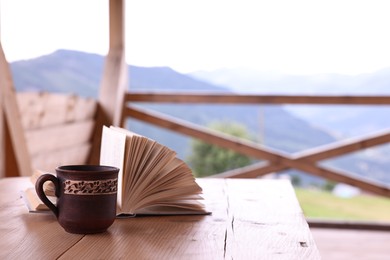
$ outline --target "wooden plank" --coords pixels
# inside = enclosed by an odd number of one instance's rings
[[[228,225],[226,216],[227,204],[227,194],[222,192],[224,188],[224,180],[210,180],[213,185],[202,186],[207,197],[206,204],[210,203],[212,208],[216,213],[209,216],[180,216],[158,217],[153,216],[141,217],[137,217],[129,219],[117,219],[112,227],[110,227],[108,236],[87,236],[63,255],[64,259],[73,259],[77,258],[84,259],[224,259],[224,242],[226,227]]]
[[[65,123],[82,121],[94,118],[96,113],[97,101],[91,98],[83,98],[76,95],[62,94],[58,94],[46,92],[21,92],[17,94],[18,103],[21,113],[21,120],[24,129],[28,130],[64,124]]]
[[[291,183],[287,180],[265,180],[261,181],[251,180],[237,180],[227,179],[227,190],[229,205],[228,209],[230,226],[227,227],[226,246],[227,249],[225,259],[255,259],[259,256],[268,255],[267,259],[296,259],[297,255],[301,259],[320,259],[316,245],[310,232],[305,232],[309,228],[302,211],[296,198]]]
[[[61,228],[53,214],[33,214],[29,213],[24,201],[21,197],[21,192],[32,185],[28,178],[5,178],[0,181],[0,209],[0,221],[2,224],[0,230],[1,237],[0,244],[0,259],[58,259],[62,253],[82,239],[83,235],[68,234]]]
[[[30,130],[25,133],[27,141],[27,145],[29,150],[30,155],[34,155],[38,153],[47,152],[52,152],[66,148],[77,146],[80,144],[88,143],[91,139],[94,131],[95,124],[94,120],[87,120],[89,121],[79,122],[40,129]]]
[[[0,259],[25,259],[32,256],[38,259],[75,259],[67,257],[77,254],[76,259],[115,259],[123,258],[134,259],[160,259],[167,254],[172,259],[187,255],[192,260],[198,255],[218,259],[222,259],[224,247],[225,226],[227,202],[226,193],[223,192],[224,180],[210,180],[203,186],[207,193],[206,197],[209,207],[213,212],[213,216],[147,217],[142,217],[126,219],[117,219],[112,227],[105,233],[87,236],[66,233],[59,225],[53,214],[29,214],[20,195],[20,191],[32,185],[26,178],[11,178],[0,181],[0,195],[0,220],[5,225],[0,230],[0,235],[5,237],[0,242]]]
[[[70,147],[65,149],[58,150],[46,153],[40,153],[32,156],[32,162],[34,169],[37,169],[46,171],[53,172],[57,166],[63,165],[76,164],[85,164],[88,158],[90,152],[91,146],[90,142],[84,144],[80,144],[77,146]]]
[[[5,176],[3,177],[12,177],[21,176],[19,175],[18,164],[17,159],[15,155],[16,153],[11,140],[11,135],[9,131],[8,123],[9,122],[5,121],[5,151],[5,162],[6,160],[5,169]]]
[[[61,228],[53,214],[29,214],[20,195],[20,191],[32,186],[28,178],[9,178],[0,181],[0,209],[0,220],[3,225],[0,231],[0,259],[25,259],[33,256],[37,259],[261,259],[320,259],[319,253],[316,246],[290,183],[284,180],[245,180],[201,179],[197,180],[204,191],[205,203],[213,214],[202,216],[153,216],[117,219],[107,232],[94,235],[79,235],[67,233]]]
[[[68,259],[80,258],[87,259],[107,258],[112,259],[254,259],[262,258],[269,259],[320,259],[319,254],[308,227],[290,184],[288,182],[253,180],[236,180],[228,181],[221,179],[198,180],[204,191],[206,204],[212,208],[214,214],[207,216],[139,217],[128,219],[117,219],[113,225],[106,234],[86,236],[64,253],[63,258]]]
[[[4,109],[3,94],[1,90],[0,92],[0,179],[6,176],[6,139],[6,123],[4,113],[5,115]],[[0,78],[0,89],[2,89],[4,83],[3,83]],[[0,61],[0,68],[2,71],[2,66],[1,64],[5,61]],[[2,73],[0,70],[0,77],[3,77],[1,73]],[[1,49],[1,44],[0,47]]]
[[[265,95],[247,94],[227,93],[205,92],[181,92],[155,91],[133,91],[127,93],[125,99],[126,102],[147,102],[170,103],[199,103],[222,104],[324,104],[335,104],[366,105],[390,105],[390,96],[372,96],[366,95],[362,96],[354,95],[315,95]]]
[[[32,171],[31,165],[31,161],[29,156],[21,122],[16,119],[20,118],[20,114],[16,99],[15,90],[13,86],[13,82],[11,72],[5,57],[1,43],[0,44],[0,89],[1,93],[0,97],[2,100],[1,102],[4,113],[4,120],[6,120],[14,153],[17,164],[17,169],[12,170],[23,176],[28,176]],[[5,125],[3,120],[0,126],[4,129]],[[2,176],[6,175],[3,172],[1,175]],[[5,164],[9,163],[6,160]],[[3,147],[1,148],[5,148],[3,143]]]

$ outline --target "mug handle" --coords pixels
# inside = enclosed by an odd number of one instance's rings
[[[55,188],[55,195],[58,199],[59,195],[59,181],[54,175],[50,174],[42,174],[37,180],[35,184],[35,189],[38,196],[41,200],[55,215],[58,219],[58,213],[59,215],[58,209],[47,197],[45,193],[44,194],[43,186],[46,181],[50,181],[54,184]]]

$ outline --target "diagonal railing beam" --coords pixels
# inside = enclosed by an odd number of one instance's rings
[[[283,156],[278,155],[277,152],[271,149],[263,147],[255,143],[232,136],[207,128],[179,119],[156,112],[145,109],[137,108],[133,106],[128,106],[123,111],[124,115],[130,117],[146,122],[186,135],[191,136],[222,147],[234,150],[245,155],[257,158],[266,159],[272,162],[276,162],[282,160]]]
[[[357,138],[353,138],[337,143],[306,150],[306,151],[293,154],[290,158],[295,161],[302,160],[308,160],[314,162],[356,151],[382,144],[390,142],[390,130],[387,130]],[[260,163],[229,171],[215,175],[215,177],[228,178],[252,178],[261,176],[273,172],[283,171],[284,170],[289,169],[289,167],[285,165],[279,164],[278,165],[265,163]]]

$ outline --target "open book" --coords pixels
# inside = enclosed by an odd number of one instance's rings
[[[122,128],[103,126],[102,138],[100,156],[100,164],[118,167],[120,170],[118,177],[118,214],[191,214],[207,214],[201,197],[202,189],[196,182],[191,170],[184,162],[176,157],[176,153],[167,147],[153,140]]]
[[[100,164],[118,167],[120,171],[118,175],[118,204],[117,215],[170,215],[193,214],[209,214],[202,202],[202,189],[196,182],[191,170],[184,162],[176,157],[176,153],[165,146],[153,140],[122,128],[114,127],[103,127],[100,155]],[[39,200],[34,188],[29,188],[24,193],[25,200],[31,212],[37,212],[49,209]],[[54,195],[54,185],[50,182],[46,182],[44,186],[44,190],[49,199],[55,204],[56,198]],[[38,177],[46,172],[36,170],[31,178],[32,183],[35,183]]]
[[[36,193],[35,189],[34,187],[30,187],[23,191],[23,196],[27,206],[30,212],[38,212],[49,211],[49,209],[40,199]],[[55,191],[54,184],[51,182],[45,182],[43,186],[44,191],[47,196],[48,199],[54,204],[56,204],[57,199],[55,196]],[[55,174],[51,173],[38,170],[34,170],[34,171],[30,178],[32,184],[36,184],[35,183],[40,176],[44,174]]]

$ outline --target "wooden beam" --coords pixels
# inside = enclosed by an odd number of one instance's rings
[[[325,179],[332,180],[338,182],[345,183],[362,189],[368,191],[375,193],[379,195],[390,197],[390,187],[387,185],[378,181],[376,181],[341,170],[331,169],[327,167],[317,165],[310,161],[301,160],[297,161],[289,158],[284,158],[280,163],[287,165],[288,167],[297,169]]]
[[[4,64],[3,65],[4,60],[0,60],[0,178],[2,178],[6,176],[6,146],[7,137],[6,136],[7,132],[6,129],[7,127],[4,114],[5,114],[4,108],[4,104],[2,90],[5,86],[2,85],[6,83],[1,80],[3,77],[2,73]],[[1,41],[0,43],[0,49],[1,47]]]
[[[375,193],[379,195],[390,197],[390,187],[380,182],[371,180],[348,172],[317,165],[314,162],[302,160],[296,160],[289,158],[283,158],[278,164],[272,163],[265,163],[263,162],[242,168],[229,171],[212,176],[216,178],[255,178],[270,173],[293,168],[300,170],[313,175],[338,182],[344,183],[361,188],[361,189]]]
[[[263,176],[267,174],[278,172],[282,170],[289,169],[287,166],[279,164],[270,164],[270,163],[266,161],[263,161],[239,168],[234,169],[221,173],[215,174],[209,177],[216,178],[257,178]]]
[[[210,129],[196,125],[186,121],[175,118],[153,111],[137,108],[133,106],[127,106],[124,110],[124,116],[130,117],[162,127],[179,133],[197,138],[209,143],[217,145],[229,149],[231,149],[238,152],[252,157],[266,159],[272,161],[280,161],[284,156],[277,155],[275,151],[252,142],[232,136]]]
[[[263,162],[256,163],[243,167],[227,171],[213,175],[210,177],[217,178],[257,178],[263,176],[267,174],[279,172],[280,171],[289,169],[290,167],[280,164],[272,164],[268,162],[262,161]]]
[[[376,181],[341,170],[331,169],[327,167],[317,165],[316,163],[308,160],[300,159],[299,160],[286,157],[277,162],[265,163],[260,163],[242,168],[215,175],[212,177],[223,178],[254,178],[273,172],[294,168],[319,177],[326,179],[348,184],[354,186],[361,188],[361,189],[375,193],[379,195],[390,197],[390,187],[380,182]]]
[[[317,161],[364,149],[381,144],[390,142],[390,130],[386,130],[377,133],[364,136],[343,141],[338,141],[337,143],[326,145],[301,152],[293,154],[290,158],[297,161],[300,160],[307,160],[313,163]],[[221,173],[213,176],[220,178],[255,178],[269,173],[282,171],[290,168],[286,165],[278,164],[259,163],[250,166],[232,170]]]
[[[24,134],[22,125],[20,121],[20,115],[11,73],[8,63],[5,57],[1,42],[0,45],[0,95],[2,110],[4,114],[3,120],[0,124],[1,131],[4,136],[4,128],[8,125],[9,134],[18,168],[13,170],[19,172],[19,175],[28,176],[32,174],[32,166]],[[3,140],[2,149],[2,157],[4,154],[5,138]],[[0,176],[7,176],[7,174],[3,172]],[[1,167],[3,171],[6,168]],[[3,163],[7,164],[7,160]],[[10,174],[14,176],[14,173]]]
[[[16,152],[13,146],[10,133],[9,130],[8,123],[5,119],[4,124],[5,122],[5,145],[4,149],[5,161],[5,172],[4,170],[5,176],[2,177],[17,177],[20,175],[17,158],[16,157]]]
[[[373,230],[382,231],[390,231],[390,223],[388,222],[381,222],[367,221],[347,220],[343,220],[321,219],[312,219],[308,218],[307,221],[309,225],[310,228],[322,228],[343,229],[366,230],[370,230],[375,231]]]
[[[317,104],[328,105],[326,104],[355,105],[390,105],[390,96],[369,96],[345,95],[341,96],[337,95],[315,95],[261,95],[247,94],[227,93],[205,92],[170,92],[138,91],[140,92],[131,91],[126,94],[125,102],[145,102],[168,103],[173,103],[177,104],[182,103],[200,103],[223,104]]]
[[[386,129],[378,132],[365,135],[344,140],[340,140],[334,143],[329,144],[314,148],[305,150],[306,151],[295,153],[291,158],[298,159],[302,159],[302,158],[313,161],[316,161],[338,156],[357,151],[371,147],[383,144],[390,142],[390,129]]]

